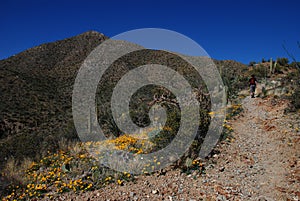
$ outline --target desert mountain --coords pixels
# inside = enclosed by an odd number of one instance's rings
[[[152,130],[147,133],[149,139],[146,144],[129,135],[121,135],[112,117],[110,100],[114,88],[122,76],[134,68],[148,64],[158,64],[167,66],[180,73],[188,81],[198,98],[200,119],[197,135],[185,155],[169,167],[149,175],[150,163],[145,166],[144,175],[136,176],[128,172],[117,172],[97,163],[83,148],[84,143],[71,141],[79,139],[73,124],[72,109],[72,95],[74,82],[79,69],[86,58],[97,46],[108,38],[94,30],[67,39],[41,45],[27,50],[0,62],[0,195],[5,195],[4,200],[20,199],[69,200],[100,199],[135,200],[146,197],[154,200],[187,198],[220,200],[229,199],[249,200],[250,198],[264,200],[285,198],[290,200],[299,198],[299,148],[299,84],[299,71],[287,62],[281,63],[263,62],[249,67],[236,61],[228,60],[223,61],[213,60],[219,71],[226,89],[228,102],[226,120],[222,121],[223,131],[218,144],[207,159],[198,158],[194,153],[198,154],[212,116],[219,113],[210,111],[211,103],[201,76],[190,65],[175,54],[163,51],[146,49],[132,52],[118,59],[108,68],[98,84],[96,98],[98,123],[108,136],[113,137],[103,143],[137,154],[146,153],[160,149],[173,140],[179,126],[180,116],[180,108],[176,99],[166,88],[154,85],[142,87],[130,98],[130,116],[133,122],[142,127],[149,124],[149,112],[152,104],[159,104],[167,110],[167,128],[154,137],[150,137]],[[250,74],[255,74],[259,82],[255,99],[249,98],[248,81]],[[158,167],[162,161],[154,156],[152,163]],[[208,58],[195,58],[198,62],[207,62]],[[97,122],[90,122],[91,127]],[[207,76],[211,75],[209,70]]]
[[[48,150],[56,147],[58,141],[63,137],[69,139],[77,138],[72,119],[72,93],[74,81],[78,71],[84,60],[91,51],[108,38],[102,34],[94,31],[90,31],[70,38],[40,45],[29,49],[7,59],[0,61],[0,92],[1,96],[0,113],[0,149],[1,153],[0,160],[1,163],[8,158],[13,157],[20,159],[26,157],[32,157],[41,155]],[[193,73],[185,62],[179,61],[172,55],[157,51],[147,52],[141,51],[138,53],[133,53],[131,58],[126,57],[122,60],[116,62],[109,73],[118,72],[118,79],[132,67],[147,64],[154,59],[164,65],[172,66],[179,71],[184,72],[189,71],[187,77],[193,82],[199,78],[193,77]],[[243,72],[247,71],[247,66],[235,61],[214,61],[220,70],[225,83],[228,87],[228,92],[234,95],[233,88],[236,91],[243,88],[245,79]],[[109,88],[114,80],[112,79],[107,82],[102,82],[104,88]],[[196,86],[200,83],[194,83]],[[103,125],[109,127],[111,125]]]
[[[68,129],[71,112],[71,99],[72,87],[77,72],[87,55],[98,45],[108,37],[94,31],[90,31],[80,35],[51,43],[47,43],[36,47],[31,48],[7,59],[0,61],[0,92],[1,96],[0,113],[0,145],[1,155],[0,159],[1,163],[6,158],[12,156],[19,158],[29,156],[33,156],[45,149],[55,141],[58,136],[70,135],[71,131]]]

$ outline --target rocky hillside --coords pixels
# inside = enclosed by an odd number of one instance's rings
[[[34,47],[10,58],[0,61],[0,93],[1,97],[0,108],[0,170],[7,173],[0,176],[0,195],[3,186],[9,193],[20,192],[22,199],[39,197],[43,197],[46,191],[50,193],[49,197],[68,191],[95,190],[108,184],[116,182],[121,186],[126,182],[132,180],[133,175],[127,173],[117,174],[106,168],[94,166],[94,160],[80,147],[81,143],[74,143],[71,139],[77,141],[78,137],[74,128],[72,114],[72,95],[74,80],[81,65],[89,53],[102,42],[108,38],[102,34],[93,31],[63,40]],[[200,175],[194,174],[193,178],[200,176],[206,167],[197,160],[193,160],[192,153],[198,153],[212,115],[210,111],[210,100],[202,79],[189,64],[175,55],[164,51],[148,50],[140,50],[129,54],[114,62],[100,81],[97,91],[98,120],[106,135],[119,137],[107,142],[119,144],[122,149],[140,154],[163,147],[171,141],[178,130],[179,114],[180,109],[173,94],[163,87],[149,86],[140,88],[130,102],[131,119],[139,126],[147,126],[150,121],[148,113],[152,103],[159,103],[166,108],[168,117],[167,126],[164,131],[150,142],[151,147],[145,147],[145,142],[139,142],[135,139],[120,132],[116,126],[110,113],[110,99],[114,87],[124,74],[136,67],[153,63],[167,66],[178,72],[186,78],[197,94],[201,107],[199,112],[201,117],[195,146],[187,152],[186,160],[177,163],[177,167],[187,167],[184,172],[191,167],[196,168]],[[226,86],[229,100],[231,104],[248,95],[248,79],[250,74],[255,74],[260,82],[257,95],[262,98],[271,97],[283,99],[285,108],[280,108],[280,112],[296,112],[300,108],[299,99],[300,95],[299,86],[299,71],[289,66],[277,66],[276,70],[267,74],[269,65],[258,65],[251,68],[238,62],[229,60],[221,61],[214,60]],[[223,137],[225,141],[235,142],[231,135],[233,131],[231,125],[224,124]],[[240,112],[234,104],[228,115],[233,116]],[[256,103],[246,98],[248,104],[243,109],[252,109]],[[24,165],[30,160],[31,164],[20,170],[20,159]],[[234,137],[238,139],[244,128],[240,126],[236,130],[242,129]],[[160,196],[161,191],[154,189],[151,193]],[[221,166],[216,170],[223,173],[225,165]],[[252,120],[252,116],[248,116],[244,122]],[[134,189],[128,196],[135,197]],[[292,123],[299,127],[298,119]],[[176,172],[170,170],[170,174],[180,175]],[[240,196],[247,195],[239,189]],[[16,185],[9,189],[5,188],[12,184]],[[191,165],[186,165],[186,161],[190,161]],[[231,156],[234,150],[226,155]],[[30,176],[24,180],[24,175]],[[104,181],[99,183],[99,177]],[[224,164],[220,158],[220,164]],[[279,101],[274,105],[282,103]],[[16,197],[10,193],[12,198]],[[239,143],[246,140],[242,139]],[[259,142],[258,138],[254,139]]]
[[[90,31],[74,37],[52,43],[44,44],[27,50],[10,58],[0,61],[0,92],[1,96],[0,111],[0,164],[3,164],[3,160],[12,156],[18,158],[34,156],[42,150],[47,150],[47,147],[57,141],[56,138],[64,136],[68,138],[72,137],[71,125],[71,99],[72,87],[77,72],[86,56],[98,45],[108,37],[94,31]]]
[[[20,159],[24,157],[34,157],[49,149],[55,149],[58,140],[64,137],[68,139],[77,138],[72,121],[71,107],[71,98],[74,81],[81,64],[90,52],[103,41],[108,38],[102,34],[94,31],[90,31],[70,38],[34,47],[9,58],[0,61],[0,92],[1,96],[0,111],[0,149],[1,153],[0,160],[1,164],[9,157]],[[240,91],[247,88],[249,74],[255,74],[261,83],[265,82],[264,88],[269,91],[274,89],[273,85],[288,86],[283,91],[292,96],[292,102],[294,106],[299,107],[297,100],[299,92],[295,91],[299,84],[298,80],[299,72],[291,67],[278,65],[273,74],[265,75],[269,70],[267,65],[257,65],[251,68],[238,62],[229,60],[220,61],[214,60],[219,70],[227,89],[229,100],[235,99]],[[157,63],[168,66],[182,73],[196,88],[201,84],[201,80],[187,63],[164,51],[139,51],[126,56],[114,63],[108,72],[107,80],[103,79],[101,85],[105,95],[99,98],[106,101],[111,93],[110,89],[126,72],[135,67],[151,63]],[[100,124],[108,129],[114,129],[114,124],[107,124],[107,119],[100,119]],[[150,97],[136,96],[144,101],[144,105],[152,101],[153,93]],[[137,124],[147,124],[149,118],[144,115]],[[107,117],[105,109],[104,113],[99,110],[97,115]],[[267,95],[273,92],[263,91],[261,95]],[[104,108],[110,108],[108,103]],[[149,91],[146,87],[143,91]],[[269,82],[266,82],[268,76]]]
[[[41,45],[27,50],[7,59],[0,61],[0,91],[1,95],[0,112],[0,147],[1,153],[0,160],[1,164],[6,158],[13,157],[20,159],[24,157],[38,157],[44,151],[51,149],[55,149],[58,140],[64,137],[69,139],[77,137],[72,123],[71,102],[72,89],[77,72],[87,55],[107,37],[102,34],[92,31],[90,31],[71,38]],[[123,59],[115,64],[111,72],[118,72],[117,78],[135,66],[146,64],[154,60],[162,64],[168,65],[182,72],[187,72],[187,78],[197,86],[200,84],[194,81],[202,78],[190,76],[194,73],[185,62],[180,61],[172,55],[161,52],[150,52],[141,51]],[[247,67],[237,62],[231,61],[215,61],[223,73],[227,77],[226,82],[228,84],[237,79],[240,81],[245,78],[234,76],[234,72],[240,72],[245,71]],[[106,84],[110,85],[113,80],[107,80]],[[108,127],[114,127],[114,125],[105,125]],[[147,117],[144,121],[147,123]]]

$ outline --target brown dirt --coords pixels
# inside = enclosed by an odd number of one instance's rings
[[[289,115],[284,115],[284,110],[287,106],[287,102],[270,98],[262,100],[258,98],[252,99],[248,97],[243,100],[244,111],[240,116],[228,122],[234,128],[233,139],[230,143],[225,141],[218,144],[214,155],[209,160],[205,161],[206,170],[206,174],[199,174],[195,172],[190,175],[171,169],[148,176],[138,176],[136,181],[127,183],[122,186],[115,184],[111,184],[102,189],[94,191],[78,194],[67,193],[53,199],[58,200],[166,200],[258,200],[300,200],[300,132],[295,128],[300,126],[299,114]]]

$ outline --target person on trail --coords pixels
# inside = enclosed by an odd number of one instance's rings
[[[250,88],[250,92],[251,98],[254,98],[257,81],[255,77],[255,75],[251,75],[251,77],[249,81]]]

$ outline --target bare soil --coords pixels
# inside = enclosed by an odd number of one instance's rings
[[[137,176],[137,181],[126,183],[122,186],[115,184],[111,184],[99,190],[79,194],[69,193],[63,194],[52,199],[59,200],[168,200],[172,201],[179,200],[239,200],[300,200],[300,133],[297,128],[300,126],[299,114],[284,114],[284,110],[287,106],[287,102],[277,99],[272,98],[264,99],[247,97],[242,101],[244,112],[234,119],[228,122],[234,129],[232,142],[223,141],[218,144],[212,157],[204,162],[206,167],[206,174],[200,174],[196,172],[189,175],[182,173],[178,170],[170,168],[148,176],[145,175]]]

